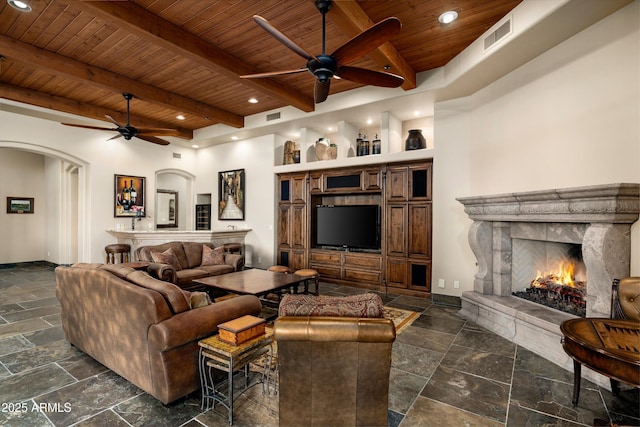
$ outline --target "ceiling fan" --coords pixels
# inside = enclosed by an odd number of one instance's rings
[[[322,54],[315,56],[308,53],[269,23],[266,19],[258,15],[254,15],[253,20],[278,41],[297,54],[307,60],[306,67],[297,69],[239,76],[242,78],[259,78],[298,73],[308,71],[316,78],[314,93],[315,102],[320,103],[326,100],[329,92],[331,78],[335,77],[367,85],[395,88],[401,86],[404,80],[402,77],[389,73],[370,70],[345,65],[364,56],[375,49],[398,33],[402,26],[400,20],[394,17],[389,17],[374,25],[348,41],[329,55],[325,53],[326,23],[326,14],[332,6],[332,0],[316,0],[315,4],[322,16]]]
[[[104,115],[108,120],[117,126],[116,128],[109,128],[65,123],[61,123],[64,125],[89,129],[117,131],[120,134],[108,139],[110,140],[124,137],[127,141],[134,137],[159,145],[169,145],[169,142],[155,136],[178,136],[178,131],[174,129],[152,128],[137,128],[131,125],[130,124],[130,100],[134,98],[134,95],[129,93],[122,93],[127,102],[127,121],[125,126],[121,125],[109,115]]]

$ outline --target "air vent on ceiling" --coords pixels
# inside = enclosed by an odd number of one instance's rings
[[[505,22],[500,25],[497,29],[484,38],[484,49],[485,51],[494,45],[499,41],[507,36],[511,33],[511,16]]]
[[[269,114],[266,117],[266,121],[270,121],[278,119],[280,119],[281,115],[280,111],[275,113]]]
[[[179,153],[173,153],[173,158],[176,159],[181,159],[181,154]]]

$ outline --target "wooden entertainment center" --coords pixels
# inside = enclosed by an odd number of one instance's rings
[[[319,272],[323,282],[352,285],[384,292],[388,286],[396,293],[419,296],[427,296],[431,290],[432,180],[432,159],[416,161],[285,173],[278,174],[277,262],[293,269],[312,268]],[[316,207],[321,205],[349,206],[354,205],[376,205],[380,207],[380,250],[364,250],[317,247],[315,241],[315,217]]]

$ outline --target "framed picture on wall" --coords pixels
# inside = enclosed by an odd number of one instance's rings
[[[218,220],[243,220],[245,213],[245,170],[242,169],[219,172],[219,181],[218,192],[219,196],[218,211]]]
[[[20,214],[27,213],[25,214],[34,213],[34,198],[24,197],[7,197],[7,214],[12,213]]]
[[[114,177],[114,217],[129,217],[144,216],[145,208],[145,177],[132,176],[126,175],[116,175]]]

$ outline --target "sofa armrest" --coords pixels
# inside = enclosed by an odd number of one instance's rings
[[[208,337],[217,332],[217,325],[245,315],[259,316],[261,309],[261,303],[257,297],[250,295],[243,295],[206,306],[177,314],[167,320],[151,326],[148,333],[150,345],[160,351],[166,351],[194,341]]]
[[[169,264],[151,263],[147,268],[147,272],[153,277],[157,279],[175,284],[177,283],[177,276],[175,268]]]
[[[245,259],[244,255],[238,254],[225,254],[224,259],[225,264],[229,265],[233,267],[234,267],[234,271],[241,271],[244,269],[245,263]]]

